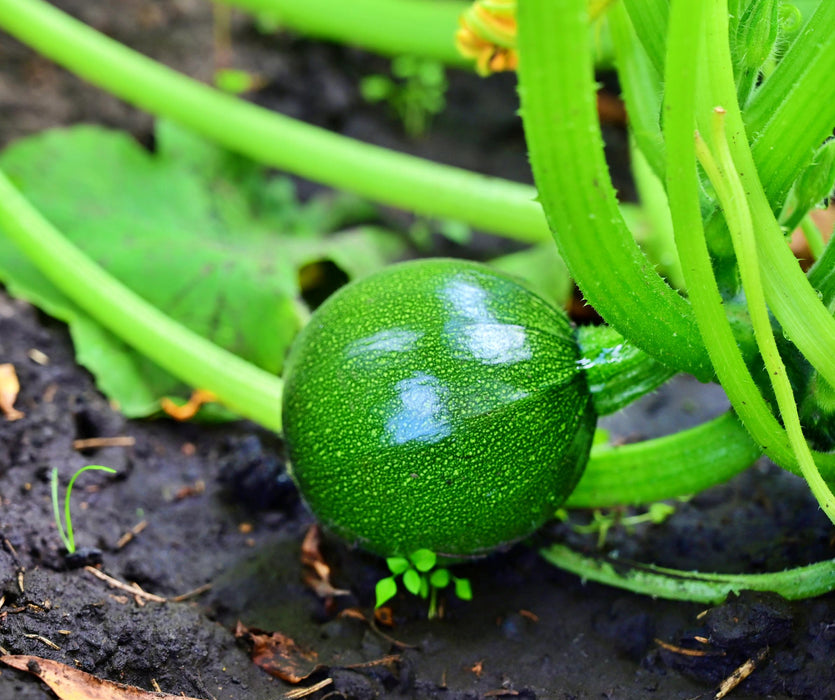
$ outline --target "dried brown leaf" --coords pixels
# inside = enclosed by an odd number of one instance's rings
[[[319,598],[325,599],[340,596],[350,595],[350,591],[334,587],[330,580],[331,570],[320,551],[321,538],[319,528],[314,524],[308,530],[303,541],[301,549],[301,564],[306,570],[303,579],[305,584],[314,591]]]
[[[183,696],[149,691],[133,686],[116,683],[98,678],[75,668],[47,659],[32,656],[18,655],[0,656],[0,662],[22,671],[32,673],[46,683],[61,700],[198,700]]]
[[[255,628],[248,628],[238,621],[235,632],[235,637],[243,640],[251,646],[250,655],[254,663],[269,674],[293,684],[301,682],[318,670],[325,668],[318,660],[318,654],[313,650],[303,648],[290,637],[279,632],[268,632]]]
[[[0,409],[8,421],[14,421],[24,417],[24,413],[14,408],[14,404],[17,398],[20,388],[14,365],[6,363],[0,365]]]

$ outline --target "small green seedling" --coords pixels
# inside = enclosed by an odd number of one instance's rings
[[[76,550],[71,518],[70,499],[73,485],[80,474],[91,469],[115,474],[116,470],[108,467],[97,465],[88,465],[77,470],[70,479],[64,496],[64,513],[63,520],[61,515],[58,494],[58,469],[53,467],[51,475],[51,492],[54,516],[60,537],[66,548],[68,554],[73,554]]]
[[[447,82],[444,67],[439,61],[408,55],[395,57],[391,64],[392,78],[382,75],[369,75],[361,81],[360,88],[363,98],[370,103],[385,101],[402,121],[406,133],[413,138],[424,134],[432,117],[444,110]]]
[[[411,593],[425,599],[429,598],[428,619],[437,618],[437,591],[446,587],[453,581],[456,595],[463,600],[472,600],[472,593],[469,579],[452,576],[447,568],[435,568],[437,557],[435,553],[426,549],[418,549],[407,557],[390,557],[385,560],[392,575],[382,579],[376,584],[376,607],[380,607],[397,593],[396,577],[402,575],[403,586]]]
[[[571,525],[572,530],[579,534],[590,534],[597,533],[598,537],[597,545],[600,550],[604,547],[608,534],[612,527],[619,525],[629,530],[638,525],[646,523],[660,524],[666,521],[675,511],[675,507],[666,503],[658,502],[650,505],[646,512],[628,516],[624,515],[621,510],[607,510],[597,509],[593,511],[592,521],[585,525]],[[569,517],[567,510],[560,508],[556,514],[556,519],[566,523]]]
[[[216,71],[214,75],[214,83],[216,87],[224,92],[235,95],[241,95],[255,90],[263,85],[263,79],[256,75],[248,71],[238,69],[224,68]]]

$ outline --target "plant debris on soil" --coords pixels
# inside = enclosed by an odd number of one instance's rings
[[[92,377],[75,363],[67,329],[29,306],[0,293],[0,364],[13,366],[18,389],[0,414],[0,661],[0,700],[52,697],[37,675],[78,671],[143,692],[221,700],[295,698],[555,698],[833,698],[835,689],[835,595],[792,603],[770,595],[743,594],[715,607],[655,600],[582,581],[547,564],[527,544],[460,567],[473,584],[473,602],[442,595],[443,619],[426,620],[426,602],[402,594],[374,612],[374,583],[388,574],[385,562],[318,533],[286,472],[280,438],[252,424],[194,425],[165,420],[128,422],[95,388]],[[266,77],[266,86],[256,99],[283,112],[348,134],[490,173],[529,179],[509,75],[485,82],[468,74],[451,74],[450,106],[426,140],[408,142],[382,108],[360,103],[356,77],[386,64],[350,48],[258,35],[242,15],[233,22],[236,56]],[[679,503],[668,521],[627,532],[614,528],[605,543],[608,553],[665,566],[712,571],[765,572],[835,557],[835,537],[803,481],[763,462],[727,484]],[[149,143],[151,119],[84,84],[2,35],[0,144],[46,127],[88,120],[124,128]],[[118,12],[101,0],[64,0],[55,4],[150,55],[201,79],[210,78],[212,61],[211,5],[203,0],[122,0]],[[681,378],[605,423],[615,439],[637,440],[695,425],[727,408],[719,389]],[[78,552],[66,557],[52,516],[50,472],[59,469],[62,490],[75,470],[89,463],[110,466],[118,473],[86,472],[76,485],[72,503]],[[597,540],[555,523],[537,536],[542,542],[556,536],[591,552]],[[76,700],[93,687],[83,679]]]

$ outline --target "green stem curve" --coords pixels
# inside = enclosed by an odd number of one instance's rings
[[[281,431],[280,409],[282,381],[191,331],[158,310],[115,279],[65,238],[28,202],[0,171],[0,228],[56,287],[96,321],[175,376],[194,387],[209,390],[224,404],[240,415],[254,420],[275,431]]]
[[[312,37],[344,43],[382,54],[393,56],[411,54],[431,58],[452,66],[473,67],[473,62],[463,57],[455,48],[454,38],[460,16],[471,3],[448,0],[350,0],[254,0],[221,0],[225,3],[255,13],[263,12],[275,16],[282,26]]]
[[[728,596],[746,590],[774,592],[788,599],[795,600],[823,595],[835,589],[835,559],[773,573],[755,574],[734,574],[704,573],[680,570],[603,557],[586,557],[560,543],[539,550],[541,556],[554,565],[588,580],[659,598],[716,604],[722,603]]]
[[[426,215],[464,221],[476,227],[527,242],[548,241],[550,234],[533,187],[448,166],[357,141],[270,111],[218,91],[174,71],[93,30],[41,0],[0,0],[0,26],[27,44],[96,85],[149,112],[169,118],[223,146],[250,158],[322,183]]]
[[[578,485],[565,504],[570,508],[594,508],[644,504],[666,499],[690,495],[726,481],[752,464],[762,453],[733,413],[728,412],[703,424],[671,435],[617,447],[593,448],[590,460]]]
[[[720,104],[726,111],[729,148],[750,209],[765,294],[769,307],[787,335],[803,355],[831,385],[835,385],[835,318],[820,301],[787,244],[760,179],[737,98],[728,38],[727,1],[714,6],[708,15],[711,20],[705,33],[710,60],[706,64],[708,85],[713,103],[710,108]],[[822,39],[818,52],[835,54],[835,35]],[[821,110],[806,110],[829,115],[829,132],[835,122],[835,110],[825,104]],[[703,111],[702,120],[707,128],[710,115]],[[781,143],[780,152],[786,152]],[[809,22],[820,21],[814,17]]]
[[[521,0],[518,7],[520,64],[519,73],[523,120],[534,174],[542,204],[562,256],[586,298],[608,322],[625,337],[664,364],[706,379],[712,377],[712,369],[689,303],[663,281],[637,245],[620,214],[603,153],[603,142],[596,114],[594,76],[589,44],[587,8],[585,0]],[[654,309],[650,318],[647,309]]]

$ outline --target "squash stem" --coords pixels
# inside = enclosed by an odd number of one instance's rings
[[[400,207],[425,215],[464,221],[477,228],[525,242],[542,242],[550,239],[549,229],[531,186],[436,163],[352,139],[276,113],[206,86],[146,57],[105,36],[41,0],[0,0],[0,26],[22,41],[96,85],[157,116],[167,117],[216,143],[252,159],[332,187],[349,191],[382,203]]]
[[[469,2],[454,0],[437,1],[411,0],[303,0],[221,0],[226,4],[238,7],[252,13],[261,13],[275,18],[282,28],[288,28],[307,36],[349,44],[390,56],[410,54],[435,59],[451,66],[472,67],[472,62],[461,55],[455,48],[454,39],[459,17],[470,6]]]
[[[773,592],[791,600],[796,600],[823,595],[835,589],[835,559],[773,573],[757,574],[735,574],[705,573],[661,567],[607,557],[590,557],[581,555],[564,545],[555,544],[539,550],[540,555],[552,564],[588,580],[659,598],[715,604],[721,603],[730,595],[745,590]]]
[[[835,523],[835,498],[822,478],[803,435],[796,404],[788,377],[773,335],[761,277],[753,220],[747,202],[745,189],[735,167],[725,130],[725,110],[718,106],[714,111],[712,128],[715,156],[701,138],[697,138],[696,152],[722,203],[739,265],[740,274],[748,303],[748,308],[756,339],[778,404],[790,445],[802,473],[819,504],[830,519]]]

